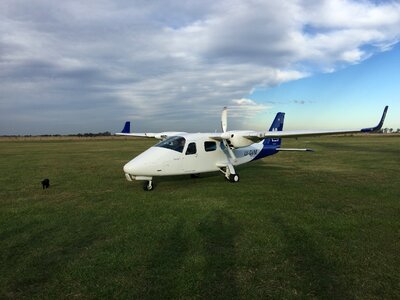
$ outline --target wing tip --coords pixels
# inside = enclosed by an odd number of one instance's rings
[[[130,133],[130,121],[126,121],[122,130],[120,133]]]
[[[385,120],[388,109],[388,107],[390,106],[386,105],[383,112],[381,119],[377,126],[368,128],[365,128],[361,129],[361,132],[372,132],[377,131],[381,129]]]

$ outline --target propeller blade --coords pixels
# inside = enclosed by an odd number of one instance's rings
[[[227,131],[227,107],[224,107],[223,111],[222,112],[221,119],[221,123],[222,131],[225,132]]]
[[[235,161],[236,161],[237,158],[236,157],[233,151],[230,147],[226,139],[223,139],[223,143],[225,147],[228,151],[229,155],[229,157]]]
[[[227,131],[227,107],[224,107],[224,108],[221,115],[221,125],[223,133],[226,133]],[[229,155],[227,155],[229,160],[229,156],[232,160],[236,161],[237,159],[233,151],[230,147],[227,141],[228,137],[223,135],[223,143],[228,152]]]

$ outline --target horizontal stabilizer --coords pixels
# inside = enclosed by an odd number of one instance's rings
[[[303,148],[305,149],[299,148],[276,148],[277,151],[293,151],[308,152],[314,152],[314,150],[309,148]]]

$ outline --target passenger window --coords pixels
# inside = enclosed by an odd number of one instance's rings
[[[206,152],[215,151],[217,147],[216,144],[216,142],[211,141],[207,141],[205,142],[204,143],[204,148]]]
[[[193,141],[192,143],[189,143],[186,151],[186,155],[189,155],[196,154],[196,145]]]

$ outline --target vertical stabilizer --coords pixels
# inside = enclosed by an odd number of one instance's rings
[[[284,119],[285,113],[281,112],[278,112],[272,124],[269,129],[269,131],[282,131],[283,129]],[[271,146],[275,146],[277,147],[281,145],[281,139],[279,138],[267,138],[269,139],[264,139],[264,140],[263,144],[266,145]]]

